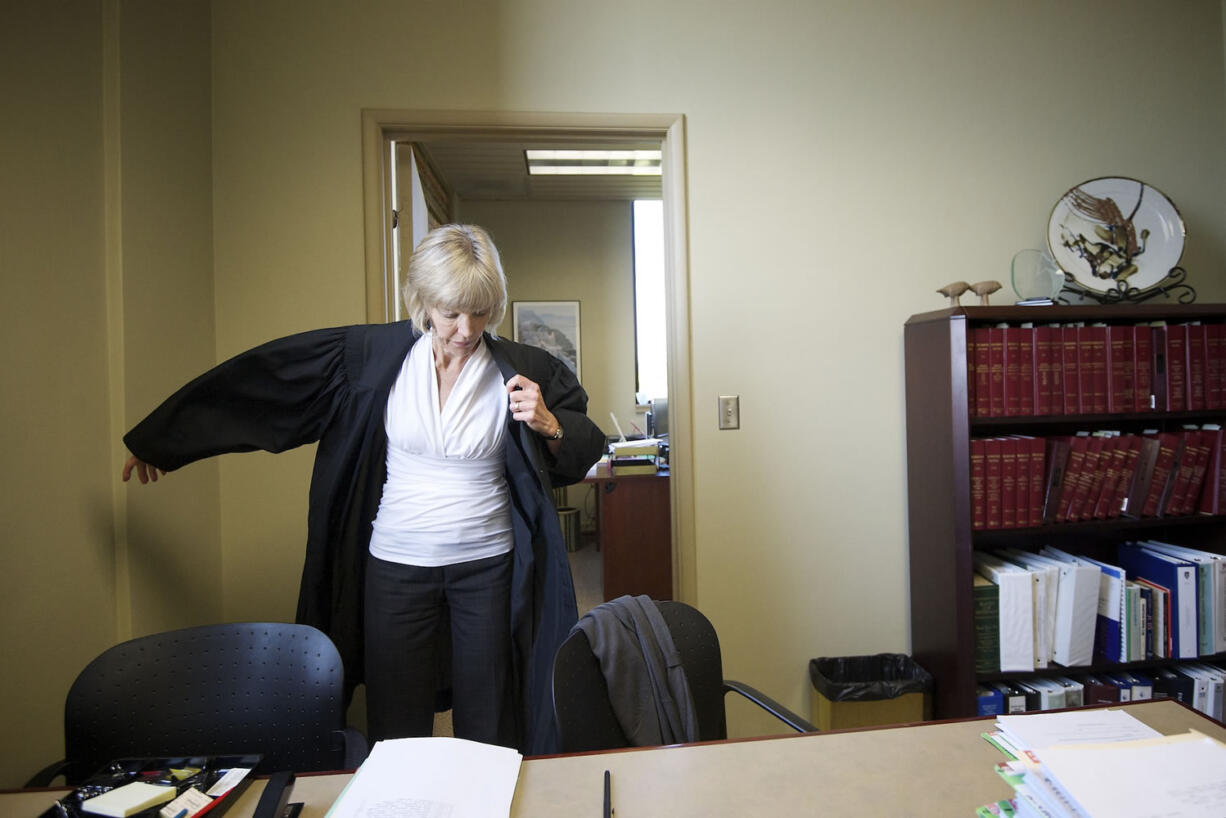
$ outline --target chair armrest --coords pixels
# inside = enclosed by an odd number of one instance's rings
[[[725,694],[730,691],[737,693],[754,703],[773,715],[798,732],[818,732],[818,728],[778,702],[749,685],[733,680],[723,680]]]
[[[45,767],[36,773],[25,783],[24,787],[28,788],[43,787],[50,787],[54,779],[58,776],[64,775],[70,765],[68,759],[61,759]]]
[[[369,748],[366,737],[356,728],[348,726],[333,733],[334,741],[343,746],[343,769],[357,769],[368,756]]]

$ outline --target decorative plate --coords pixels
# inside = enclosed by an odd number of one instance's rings
[[[1140,181],[1121,177],[1103,177],[1084,182],[1069,190],[1054,206],[1048,226],[1048,244],[1057,265],[1081,287],[1098,292],[1129,289],[1144,290],[1164,280],[1178,264],[1183,252],[1185,227],[1178,210],[1162,192]]]

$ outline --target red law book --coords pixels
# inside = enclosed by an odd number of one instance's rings
[[[1106,518],[1111,519],[1117,518],[1122,514],[1132,488],[1142,446],[1142,438],[1134,434],[1123,435],[1119,450],[1125,453],[1120,467],[1117,481],[1107,505]]]
[[[1006,404],[1005,389],[1006,352],[1004,332],[1003,327],[990,327],[988,331],[989,361],[990,417],[1004,417]]]
[[[1091,439],[1088,434],[1080,433],[1071,438],[1069,442],[1069,451],[1066,465],[1064,471],[1060,495],[1057,501],[1056,510],[1054,521],[1058,523],[1069,521],[1069,511],[1086,459],[1086,452]]]
[[[968,416],[972,418],[977,416],[975,396],[976,378],[975,343],[974,328],[967,328],[966,333],[966,388]]]
[[[989,438],[984,440],[985,450],[985,505],[986,509],[985,522],[987,529],[1000,529],[1002,524],[1001,497],[1001,477],[1002,459],[1001,442],[999,438]]]
[[[1094,435],[1089,438],[1085,451],[1083,464],[1077,476],[1072,496],[1066,514],[1066,521],[1075,522],[1083,518],[1083,510],[1090,495],[1091,487],[1098,478],[1099,472],[1099,464],[1104,447],[1109,438],[1099,435]]]
[[[1122,515],[1137,519],[1141,516],[1153,477],[1154,471],[1161,448],[1156,432],[1147,432],[1140,437],[1139,450],[1131,483],[1121,507]]]
[[[1092,485],[1086,508],[1083,511],[1082,519],[1106,519],[1110,503],[1115,494],[1123,464],[1127,455],[1129,442],[1126,436],[1116,435],[1108,441],[1100,458],[1100,472],[1102,476],[1096,487]]]
[[[1001,325],[1004,350],[1004,415],[1012,417],[1021,414],[1020,410],[1021,402],[1021,375],[1020,371],[1021,357],[1021,339],[1022,331],[1020,327],[1010,327],[1006,325]]]
[[[1017,528],[1017,479],[1018,475],[1017,460],[1017,439],[1009,437],[1004,437],[1000,439],[1001,465],[1001,481],[1000,485],[1001,507],[1001,528]]]
[[[1212,435],[1202,427],[1195,435],[1195,444],[1192,454],[1192,471],[1187,491],[1184,497],[1178,513],[1182,515],[1190,515],[1196,513],[1199,505],[1199,499],[1205,479],[1212,445]]]
[[[1151,328],[1151,389],[1152,395],[1151,402],[1155,411],[1163,412],[1168,410],[1169,376],[1167,365],[1167,325],[1157,321]]]
[[[1183,411],[1187,410],[1187,380],[1188,364],[1187,325],[1167,325],[1166,333],[1167,411]]]
[[[1010,435],[1014,447],[1016,468],[1015,484],[1015,527],[1022,528],[1030,526],[1031,483],[1030,438],[1022,435]]]
[[[1059,331],[1056,327],[1045,325],[1035,328],[1034,356],[1035,360],[1035,415],[1046,415],[1057,413],[1053,411],[1053,379],[1056,375],[1053,365],[1053,335]]]
[[[1022,436],[1018,456],[1025,449],[1029,456],[1029,491],[1026,503],[1028,514],[1026,525],[1033,527],[1042,525],[1044,492],[1044,481],[1046,470],[1046,442],[1041,436]]]
[[[1072,436],[1054,436],[1045,439],[1045,473],[1043,489],[1042,523],[1049,523],[1055,521],[1064,483],[1064,478],[1067,468]]]
[[[1064,412],[1063,329],[1057,324],[1048,325],[1050,330],[1051,348],[1052,355],[1051,360],[1051,414],[1059,415]]]
[[[1209,452],[1204,480],[1198,507],[1200,513],[1215,515],[1226,512],[1226,474],[1222,474],[1226,467],[1226,459],[1223,455],[1223,447],[1226,442],[1222,428],[1217,424],[1204,424],[1202,428],[1202,437],[1206,442]]]
[[[1150,517],[1157,516],[1170,487],[1170,482],[1178,465],[1177,457],[1181,450],[1182,442],[1180,435],[1173,433],[1159,433],[1156,437],[1159,443],[1159,448],[1141,511],[1141,516]]]
[[[1102,414],[1107,411],[1106,340],[1106,325],[1102,324],[1078,327],[1078,336],[1081,396],[1081,412],[1086,413]]]
[[[1133,328],[1133,344],[1134,366],[1133,377],[1134,385],[1135,411],[1140,412],[1152,411],[1155,407],[1153,399],[1153,349],[1152,344],[1153,328],[1148,325],[1138,325]]]
[[[1078,520],[1089,520],[1094,518],[1094,514],[1097,509],[1098,499],[1103,489],[1119,438],[1119,434],[1106,434],[1099,436],[1102,441],[1088,481],[1088,488],[1077,515]]]
[[[1061,329],[1062,336],[1063,392],[1064,390],[1063,413],[1067,415],[1082,413],[1080,383],[1080,357],[1078,351],[1078,327],[1074,325],[1063,325]]]
[[[1178,459],[1174,467],[1169,481],[1170,487],[1160,506],[1160,516],[1177,516],[1182,513],[1183,503],[1189,489],[1196,459],[1196,450],[1199,444],[1199,436],[1196,429],[1182,431],[1178,433],[1181,443]]]
[[[1207,408],[1206,399],[1206,327],[1198,322],[1193,322],[1186,325],[1187,335],[1187,403],[1186,408],[1190,411],[1201,411]]]
[[[986,528],[987,507],[986,502],[986,456],[985,443],[984,439],[972,439],[970,450],[970,480],[972,523],[972,530],[981,530]]]
[[[1025,324],[1013,330],[1018,336],[1017,346],[1018,358],[1018,414],[1022,416],[1033,416],[1035,412],[1036,383],[1035,360],[1035,330],[1032,324]]]
[[[1133,353],[1135,327],[1122,325],[1112,325],[1107,328],[1107,411],[1111,413],[1133,412],[1136,402],[1134,391],[1134,364]]]
[[[1223,377],[1226,372],[1226,368],[1223,364],[1223,354],[1224,346],[1223,331],[1226,327],[1221,324],[1206,324],[1205,328],[1206,362],[1206,409],[1213,410],[1226,408],[1226,395],[1223,391]]]
[[[974,346],[975,372],[975,392],[974,415],[978,417],[989,417],[991,413],[991,394],[990,381],[991,377],[990,356],[990,329],[985,327],[976,327],[971,330]]]

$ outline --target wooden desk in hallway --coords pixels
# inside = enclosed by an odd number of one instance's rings
[[[605,601],[627,594],[635,595],[644,594],[656,599],[673,599],[670,490],[668,469],[663,469],[652,475],[612,476],[607,465],[596,464],[583,482],[593,484],[595,492],[597,547],[602,551],[603,589]]]

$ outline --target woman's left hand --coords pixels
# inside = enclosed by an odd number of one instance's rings
[[[521,375],[517,374],[505,383],[509,396],[509,405],[514,419],[524,423],[536,433],[552,440],[560,425],[556,417],[549,410],[545,403],[538,384]]]

